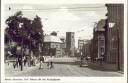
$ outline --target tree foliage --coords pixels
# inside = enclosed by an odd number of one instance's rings
[[[41,22],[41,18],[40,17],[36,15],[36,16],[32,22],[32,30],[35,32],[32,32],[32,37],[34,40],[38,40],[38,42],[42,42],[43,38],[43,32],[42,27],[43,27]]]
[[[8,41],[8,39],[10,39],[17,43],[18,44],[22,45],[26,47],[30,47],[28,48],[33,51],[33,49],[37,49],[38,48],[38,44],[41,43],[41,44],[43,43],[43,39],[44,35],[43,34],[43,30],[42,28],[43,26],[41,22],[41,18],[38,16],[35,17],[34,20],[31,20],[26,17],[23,17],[23,15],[21,11],[18,12],[14,14],[15,15],[9,17],[6,21],[5,23],[9,26],[5,29],[5,34],[6,32],[5,36],[6,44]]]

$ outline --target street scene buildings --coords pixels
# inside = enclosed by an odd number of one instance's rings
[[[5,76],[91,76],[89,77],[98,76],[103,76],[101,77],[110,76],[123,76],[124,72],[124,47],[123,40],[124,34],[123,36],[124,24],[124,8],[123,4],[100,4],[92,5],[86,4],[81,6],[79,5],[66,5],[50,6],[52,7],[46,6],[37,6],[31,5],[31,7],[27,7],[24,5],[16,6],[18,5],[7,5],[5,11],[11,14],[7,15],[5,21],[6,25],[5,30],[5,53],[4,57],[5,65]],[[34,16],[30,14],[33,12]],[[17,7],[18,8],[14,8],[14,6]]]
[[[74,56],[75,49],[75,45],[74,32],[66,32],[66,48],[68,56]]]
[[[108,4],[107,6],[106,4],[108,11],[108,15],[107,13],[108,19],[107,21],[109,26],[108,27],[110,28],[106,28],[106,40],[107,44],[106,49],[106,61],[110,63],[114,63],[116,65],[116,69],[124,71],[122,70],[124,70],[123,67],[124,60],[123,57],[124,59],[123,48],[123,36],[124,36],[123,34],[124,30],[123,32],[124,28],[123,29],[124,25],[124,16],[123,9],[124,11],[124,6],[120,4],[114,5]],[[111,26],[112,25],[114,26]]]

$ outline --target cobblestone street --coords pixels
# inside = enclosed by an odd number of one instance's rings
[[[104,71],[96,70],[86,67],[79,67],[79,65],[73,63],[76,63],[72,61],[74,60],[69,59],[68,61],[70,62],[64,62],[65,61],[64,60],[68,60],[67,59],[63,59],[63,60],[63,62],[61,62],[60,63],[61,59],[55,59],[59,61],[58,62],[54,62],[54,68],[50,69],[47,67],[47,63],[45,63],[43,64],[43,68],[41,69],[39,69],[39,64],[35,65],[37,66],[28,67],[24,67],[23,71],[20,71],[20,68],[14,69],[11,63],[8,67],[7,63],[5,66],[5,72],[6,70],[5,75],[8,76],[71,76],[76,77],[83,76],[87,77],[85,76],[91,77],[95,76],[100,77],[113,76],[111,77],[119,76],[123,76],[123,74],[117,72],[111,71]]]

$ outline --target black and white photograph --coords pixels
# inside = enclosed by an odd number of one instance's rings
[[[12,4],[6,4],[5,7],[5,26],[6,24],[5,31],[5,71],[5,76],[90,76],[88,77],[97,76],[123,76],[123,30],[124,24],[123,19],[124,21],[123,12],[124,12],[123,8],[123,4],[79,4],[69,5],[71,4],[63,5],[42,5]]]
[[[127,41],[126,36],[126,15],[125,17],[126,11],[126,4],[122,3],[76,3],[72,4],[68,3],[63,4],[48,4],[42,3],[38,4],[29,2],[32,4],[24,3],[9,3],[9,2],[3,5],[3,11],[5,12],[1,14],[3,15],[2,22],[2,33],[1,38],[3,38],[1,46],[2,50],[1,59],[2,63],[1,67],[3,71],[2,70],[2,75],[7,82],[1,82],[4,83],[11,83],[8,81],[17,81],[21,82],[20,79],[29,81],[49,81],[53,80],[57,82],[57,80],[63,82],[67,78],[72,80],[82,81],[82,78],[90,83],[89,80],[93,81],[97,79],[103,78],[102,81],[103,83],[103,79],[107,78],[105,83],[108,81],[115,79],[125,82],[127,80],[123,77],[126,77],[126,62],[127,54],[126,50],[127,50],[125,42]],[[29,77],[30,79],[26,78]]]

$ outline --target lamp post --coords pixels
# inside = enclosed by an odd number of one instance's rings
[[[21,71],[23,71],[23,36],[22,34],[22,38],[21,47]],[[23,26],[23,23],[19,23],[19,28],[21,29],[21,33],[23,33],[23,28],[22,30]]]

